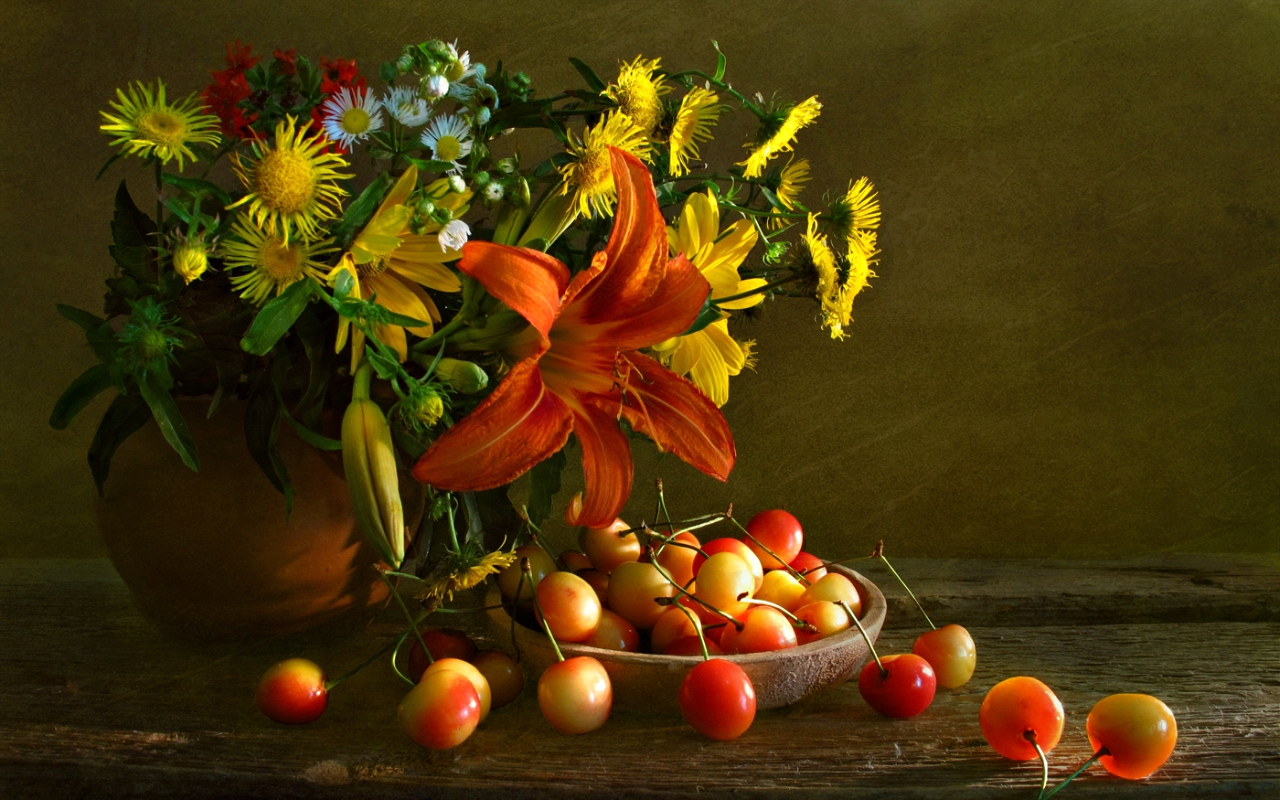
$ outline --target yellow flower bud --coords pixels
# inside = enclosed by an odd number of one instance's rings
[[[172,260],[174,269],[184,280],[188,284],[201,277],[208,267],[208,250],[203,239],[181,239],[172,250]]]

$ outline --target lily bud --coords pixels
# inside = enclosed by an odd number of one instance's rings
[[[440,358],[436,366],[435,375],[455,390],[463,394],[472,394],[484,390],[488,384],[488,374],[480,367],[471,361],[449,358]]]

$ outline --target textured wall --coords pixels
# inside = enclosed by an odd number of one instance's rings
[[[92,177],[108,153],[96,114],[118,85],[161,76],[179,93],[202,87],[228,39],[358,60],[369,73],[407,41],[455,37],[480,60],[526,69],[547,94],[578,82],[566,58],[576,54],[610,76],[617,61],[643,52],[677,68],[714,64],[709,39],[722,43],[735,87],[824,100],[822,119],[800,144],[816,168],[808,200],[863,173],[878,183],[885,214],[880,277],[860,299],[851,338],[834,343],[818,330],[810,304],[774,302],[763,319],[737,331],[759,341],[760,371],[736,379],[726,414],[738,437],[739,466],[725,487],[639,447],[635,511],[648,513],[653,474],[665,475],[678,512],[696,513],[733,500],[743,512],[781,504],[801,516],[821,552],[857,554],[883,536],[900,555],[1113,555],[1168,550],[1280,550],[1280,344],[1277,206],[1280,103],[1280,4],[1175,0],[1116,2],[800,2],[694,3],[517,2],[204,3],[4,1],[0,6],[5,77],[0,95],[0,260],[6,304],[0,323],[0,556],[101,555],[89,513],[91,482],[83,457],[103,402],[58,434],[44,423],[54,398],[92,359],[78,332],[55,315],[55,301],[96,308],[106,271],[110,196],[122,172],[95,183]],[[736,156],[738,139],[727,130],[719,153]]]

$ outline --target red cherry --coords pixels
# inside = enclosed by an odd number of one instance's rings
[[[882,675],[879,666],[874,659],[867,661],[859,677],[859,690],[865,701],[876,711],[885,716],[897,718],[908,718],[919,714],[931,704],[936,691],[936,679],[933,669],[925,659],[913,654],[894,654],[880,657],[887,674]]]
[[[964,627],[954,624],[949,624],[922,634],[913,645],[912,651],[928,660],[935,671],[939,685],[948,688],[957,688],[967,683],[973,675],[976,664],[976,649],[973,639]]]
[[[398,709],[398,719],[405,733],[417,744],[433,749],[450,749],[460,744],[470,736],[480,721],[481,711],[480,699],[470,679],[460,672],[445,669],[425,675],[421,682],[412,689],[401,702]]]
[[[747,538],[746,543],[759,558],[765,569],[780,569],[784,567],[799,554],[803,546],[803,531],[799,521],[787,511],[774,509],[760,512],[747,523],[746,530],[756,541]]]
[[[801,573],[811,583],[819,580],[827,574],[825,563],[819,558],[807,552],[801,551],[788,565],[797,572]]]
[[[594,647],[611,650],[629,652],[638,652],[640,648],[640,639],[638,630],[628,621],[614,612],[604,608],[601,613],[600,623],[595,632],[581,643]]]
[[[276,722],[293,725],[310,723],[319,718],[327,707],[326,677],[322,669],[312,661],[300,658],[294,658],[280,662],[266,671],[258,684],[256,695],[258,707],[266,716]]]
[[[631,526],[619,518],[605,528],[584,528],[579,535],[579,546],[591,561],[595,569],[607,575],[612,573],[617,566],[623,563],[639,561],[642,553],[642,546],[636,534],[632,533],[619,536],[621,532],[629,530]]]
[[[683,716],[694,729],[711,739],[722,741],[736,739],[750,727],[756,714],[756,696],[750,679],[738,665],[724,659],[714,658],[700,663],[693,668],[682,682],[678,697]]]
[[[1177,740],[1177,724],[1173,714],[1166,704],[1153,696],[1142,694],[1115,694],[1102,699],[1093,707],[1086,721],[1086,732],[1095,752],[1104,747],[1110,752],[1099,759],[1105,769],[1116,776],[1128,779],[1145,778],[1153,773],[1169,759]]]
[[[477,653],[471,663],[484,676],[490,687],[491,695],[491,709],[497,709],[513,701],[521,694],[524,684],[524,675],[519,665],[505,652],[498,650],[485,650]]]
[[[774,651],[791,648],[797,646],[797,634],[791,622],[782,612],[768,606],[754,606],[740,619],[743,623],[743,629],[739,632],[734,624],[727,625],[720,641],[722,649],[728,653],[742,654]]]
[[[471,660],[477,652],[476,645],[462,630],[443,628],[442,629],[424,630],[420,632],[433,661],[445,658],[454,658],[465,661]],[[419,680],[431,662],[423,654],[421,643],[417,642],[417,637],[410,636],[412,644],[409,655],[409,677],[415,681]]]
[[[599,661],[588,656],[580,656],[554,663],[545,670],[539,681],[538,698],[543,715],[553,727],[564,733],[577,734],[591,732],[601,727],[608,718],[612,704],[612,686],[608,675]]]
[[[698,635],[692,635],[679,638],[669,643],[662,651],[662,655],[679,656],[702,656],[703,652]],[[706,639],[707,653],[712,656],[723,655],[723,651],[709,632]]]
[[[1029,731],[1046,754],[1058,744],[1064,725],[1064,714],[1062,706],[1055,694],[1043,682],[1031,677],[1019,676],[1007,679],[995,685],[987,694],[980,708],[979,723],[985,738],[996,751],[1007,758],[1018,761],[1038,759],[1038,754],[1026,735]]]

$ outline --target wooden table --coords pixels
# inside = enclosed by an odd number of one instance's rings
[[[986,690],[1005,677],[1028,673],[1054,688],[1067,712],[1067,730],[1052,756],[1052,778],[1061,779],[1090,754],[1083,722],[1094,701],[1114,692],[1146,692],[1164,699],[1177,715],[1180,737],[1173,758],[1149,781],[1124,782],[1095,767],[1064,792],[1064,797],[1280,797],[1280,563],[1274,558],[1182,556],[1107,562],[895,560],[939,623],[953,620],[968,627],[978,644],[978,670],[962,690],[942,690],[926,713],[906,722],[882,719],[865,705],[851,682],[792,707],[760,714],[747,734],[733,743],[715,743],[698,736],[675,715],[617,708],[604,730],[577,738],[556,733],[541,719],[531,685],[518,702],[496,713],[454,752],[429,752],[408,741],[394,721],[402,686],[381,662],[336,690],[325,717],[310,726],[290,728],[269,723],[254,707],[254,685],[265,667],[286,656],[307,655],[339,675],[390,638],[398,621],[390,608],[375,621],[349,619],[294,639],[201,646],[165,641],[134,612],[123,584],[106,561],[0,561],[0,798],[184,796],[285,797],[409,797],[646,796],[710,794],[860,798],[1035,798],[1040,766],[1006,761],[984,744],[976,714]],[[880,585],[891,601],[881,648],[887,652],[906,650],[923,623],[879,564],[857,567]]]

